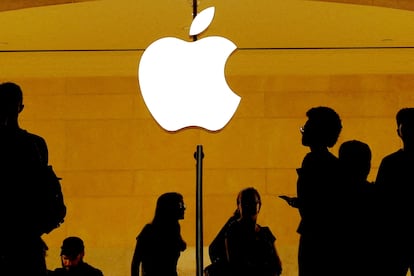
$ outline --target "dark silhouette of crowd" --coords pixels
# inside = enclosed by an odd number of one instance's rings
[[[328,150],[335,145],[342,128],[341,118],[332,108],[320,106],[312,108],[306,113],[308,120],[300,130],[302,134],[302,144],[310,149],[298,171],[297,190],[297,197],[280,196],[291,206],[298,209],[301,219],[298,229],[300,236],[298,255],[299,276],[334,275],[346,275],[363,276],[370,275],[393,276],[405,276],[409,270],[414,273],[414,227],[411,220],[414,210],[414,178],[413,174],[414,154],[414,108],[402,108],[396,114],[397,132],[403,143],[403,147],[382,159],[375,182],[369,182],[367,178],[370,172],[372,154],[369,145],[361,141],[355,140],[345,141],[339,146],[338,158]]]
[[[336,145],[342,129],[342,120],[333,108],[317,105],[306,112],[307,121],[300,129],[302,145],[309,149],[297,170],[296,197],[279,195],[292,207],[297,209],[301,219],[296,232],[300,235],[297,260],[299,276],[406,276],[408,272],[414,273],[414,108],[401,108],[396,115],[397,136],[402,140],[402,147],[386,156],[381,161],[375,181],[369,182],[372,153],[368,144],[358,140],[344,141],[339,147],[338,156],[330,151]],[[2,222],[0,229],[0,275],[30,275],[35,276],[58,275],[103,275],[101,271],[84,262],[84,246],[82,238],[71,236],[63,241],[61,256],[62,267],[51,271],[46,268],[45,256],[48,248],[41,236],[57,228],[63,219],[44,226],[42,203],[42,191],[40,181],[33,181],[39,169],[48,167],[48,148],[44,138],[20,128],[18,118],[24,107],[22,90],[16,83],[0,83],[0,218]],[[209,246],[209,255],[211,262],[204,270],[205,276],[280,276],[283,271],[282,262],[276,246],[276,236],[269,227],[256,223],[262,207],[261,195],[255,187],[246,187],[238,193],[234,212],[219,231]],[[176,192],[167,192],[158,197],[153,220],[144,225],[137,237],[131,265],[131,276],[177,276],[177,264],[181,254],[186,248],[186,243],[181,235],[180,220],[184,219],[185,207],[183,195]]]

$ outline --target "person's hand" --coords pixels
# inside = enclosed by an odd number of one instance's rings
[[[291,197],[284,195],[280,195],[279,197],[283,199],[291,206],[295,208],[298,208],[298,198],[296,197]]]

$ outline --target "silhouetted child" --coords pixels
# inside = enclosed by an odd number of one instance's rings
[[[140,276],[140,264],[143,276],[177,276],[177,263],[181,252],[186,249],[186,244],[181,236],[179,220],[184,219],[184,215],[185,207],[182,195],[178,193],[172,192],[161,195],[158,199],[154,217],[151,223],[147,224],[139,234],[136,240],[136,245],[131,266],[131,276]]]

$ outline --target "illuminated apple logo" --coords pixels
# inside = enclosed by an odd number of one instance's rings
[[[225,38],[217,36],[210,36],[199,40],[189,42],[173,37],[167,37],[157,40],[147,47],[142,56],[139,65],[138,76],[141,92],[146,105],[152,115],[159,125],[168,131],[176,131],[183,128],[194,126],[200,127],[212,131],[216,131],[224,127],[230,120],[236,111],[241,98],[231,90],[226,81],[224,72],[227,59],[237,47],[234,43]],[[214,16],[214,6],[202,11],[194,18],[190,28],[190,36],[198,35],[209,26]]]

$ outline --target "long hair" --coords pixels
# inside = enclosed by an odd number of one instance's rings
[[[160,196],[157,201],[155,213],[152,223],[155,225],[162,224],[167,224],[177,222],[178,224],[179,217],[180,205],[183,201],[183,197],[181,194],[174,192],[168,192],[170,193],[165,193]]]
[[[245,215],[249,216],[257,214],[258,210],[256,208],[258,204],[259,211],[261,207],[261,198],[259,193],[256,189],[252,187],[249,187],[244,189],[240,192],[240,196],[239,203],[241,205],[242,209],[242,216],[246,216]]]
[[[163,194],[158,198],[154,217],[152,221],[152,225],[154,228],[154,230],[165,237],[169,237],[173,239],[177,244],[181,251],[185,249],[186,245],[185,241],[181,238],[181,230],[179,222],[184,207],[183,204],[183,197],[181,194],[174,192],[169,192]]]

